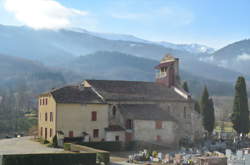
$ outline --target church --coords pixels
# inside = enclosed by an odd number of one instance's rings
[[[85,80],[80,84],[61,87],[39,95],[39,118],[38,127],[39,137],[52,142],[53,137],[59,133],[65,138],[81,138],[85,141],[119,141],[123,142],[138,141],[152,143],[156,143],[169,145],[178,144],[179,140],[183,138],[189,138],[193,139],[201,137],[203,132],[201,117],[194,109],[195,103],[190,94],[184,91],[180,86],[179,65],[179,59],[167,54],[155,68],[157,72],[155,82],[131,81],[101,80]]]

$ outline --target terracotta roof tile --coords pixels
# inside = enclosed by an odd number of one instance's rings
[[[173,88],[169,88],[163,85],[153,82],[131,81],[122,81],[102,80],[86,80],[97,92],[105,98],[105,100],[126,101],[157,101],[176,100],[180,100],[185,101],[185,99],[177,93],[175,92]]]
[[[81,104],[90,103],[101,103],[103,102],[99,96],[90,88],[84,88],[77,86],[66,86],[61,88],[55,89],[50,92],[53,96],[57,103],[77,103]]]

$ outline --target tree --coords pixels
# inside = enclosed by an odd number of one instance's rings
[[[55,135],[52,140],[52,146],[54,147],[58,147],[57,135]]]
[[[208,124],[207,131],[211,133],[213,132],[215,125],[215,118],[214,105],[213,100],[211,97],[209,100],[209,109],[208,116],[210,124]]]
[[[231,116],[231,120],[233,124],[233,127],[238,134],[241,134],[246,135],[249,131],[249,115],[248,102],[248,98],[247,94],[246,85],[244,77],[240,76],[241,77],[238,77],[235,87],[235,94],[233,108],[233,112]]]
[[[189,90],[188,85],[186,81],[184,81],[182,85],[182,87],[188,94],[189,92]]]
[[[212,99],[209,98],[209,94],[206,86],[205,86],[201,99],[201,104],[200,102],[202,116],[203,118],[203,123],[204,129],[208,131],[209,135],[211,135],[213,131],[214,127],[215,117],[214,112],[214,108]]]
[[[195,103],[194,108],[196,112],[201,113],[200,105],[198,101],[195,101]]]

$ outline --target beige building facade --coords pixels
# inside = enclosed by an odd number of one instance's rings
[[[193,139],[201,137],[203,132],[201,121],[201,116],[194,109],[194,102],[191,97],[191,95],[180,88],[179,66],[179,60],[170,56],[166,56],[156,68],[159,72],[155,82],[123,81],[99,80],[84,80],[81,84],[59,88],[40,95],[39,100],[39,136],[44,139],[51,141],[55,135],[59,132],[66,138],[82,138],[83,141],[121,141],[125,142],[132,141],[140,141],[152,143],[169,144],[177,144],[180,139],[188,137]]]

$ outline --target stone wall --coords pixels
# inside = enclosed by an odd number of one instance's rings
[[[119,141],[123,141],[124,143],[125,139],[125,132],[123,131],[106,131],[106,136],[105,140],[108,141],[116,141],[115,137],[118,136],[119,136]]]
[[[175,131],[176,129],[176,125],[174,122],[168,121],[163,121],[162,124],[162,128],[158,129],[157,130],[155,125],[156,121],[150,120],[134,120],[134,140],[139,141],[145,141],[155,143],[162,143],[167,145],[172,144],[176,144],[176,135]],[[158,140],[157,141],[157,137],[158,135],[160,139]]]

